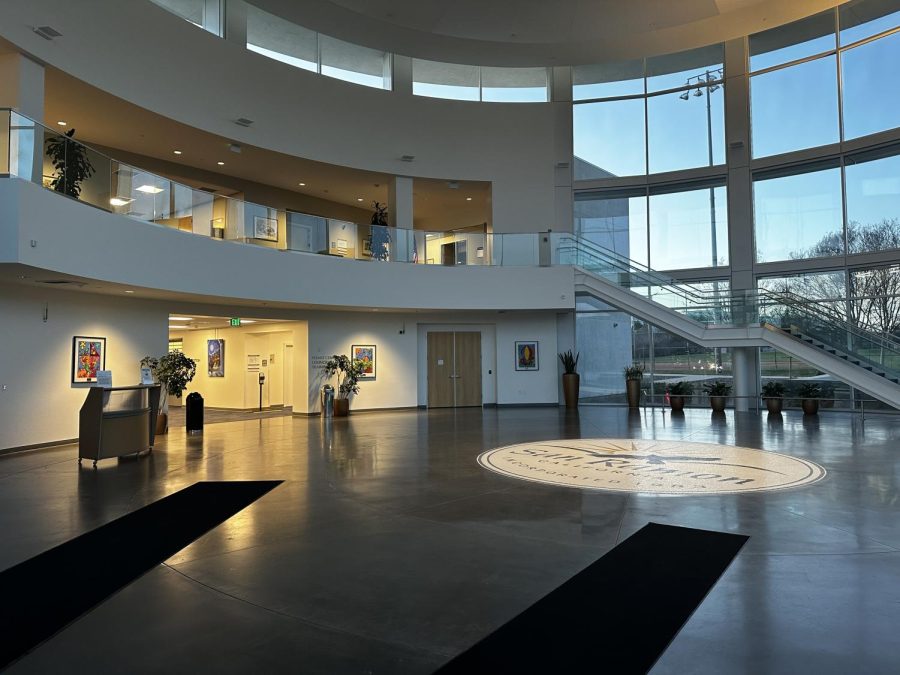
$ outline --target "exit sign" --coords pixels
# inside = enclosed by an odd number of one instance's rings
[[[231,318],[230,321],[230,325],[233,327],[237,327],[241,326],[241,319],[239,318]]]

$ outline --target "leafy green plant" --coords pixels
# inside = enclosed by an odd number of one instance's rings
[[[330,359],[323,367],[322,371],[326,376],[330,378],[337,374],[339,382],[338,391],[338,398],[345,399],[349,398],[350,394],[359,394],[359,388],[358,384],[360,377],[364,374],[366,366],[362,360],[351,360],[348,356],[334,354]]]
[[[577,366],[580,355],[580,353],[573,353],[572,349],[565,352],[559,353],[558,356],[564,368],[565,374],[573,374],[577,373]]]
[[[46,140],[46,153],[55,171],[49,186],[54,190],[75,198],[79,198],[82,188],[82,182],[94,175],[95,170],[88,156],[88,148],[73,139],[76,129],[72,128],[63,135],[54,136]]]
[[[731,393],[732,386],[725,381],[716,380],[710,383],[703,384],[703,390],[710,396],[727,396]]]
[[[172,351],[158,358],[149,356],[145,356],[139,364],[143,367],[149,367],[154,378],[162,385],[163,393],[163,398],[160,406],[163,410],[167,410],[167,395],[181,396],[184,391],[196,375],[196,362],[179,351]]]
[[[770,398],[783,398],[785,393],[785,386],[783,383],[774,381],[768,381],[763,386],[761,390],[761,396],[763,399]]]
[[[670,396],[690,396],[693,392],[693,386],[691,382],[685,381],[679,381],[669,385],[669,390]]]
[[[822,397],[822,392],[820,387],[818,384],[811,382],[804,382],[797,387],[797,395],[802,399],[816,399]]]
[[[640,364],[635,363],[630,366],[626,366],[624,369],[624,373],[626,381],[631,380],[642,380],[645,367]]]

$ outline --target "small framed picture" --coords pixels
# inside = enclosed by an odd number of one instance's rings
[[[278,242],[278,224],[277,219],[258,216],[254,216],[254,238],[269,241]]]
[[[106,337],[98,337],[74,336],[73,342],[72,383],[92,383],[97,381],[99,371],[105,370],[106,348]]]
[[[539,370],[539,364],[538,341],[515,341],[515,370],[520,371],[535,371]]]
[[[376,345],[351,345],[351,359],[354,361],[358,360],[363,362],[363,373],[360,378],[362,380],[376,380]]]
[[[207,339],[208,346],[207,353],[208,377],[224,377],[225,363],[224,359],[225,343],[225,339]]]

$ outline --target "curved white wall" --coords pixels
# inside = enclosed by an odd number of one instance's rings
[[[567,103],[513,104],[471,103],[431,99],[367,88],[299,70],[259,55],[199,29],[147,1],[119,2],[112,0],[31,0],[27,2],[0,1],[0,35],[28,54],[112,94],[183,123],[252,145],[325,162],[402,175],[493,182],[493,227],[496,232],[570,229],[571,223],[555,214],[555,164],[570,161],[571,108]],[[31,26],[51,25],[64,36],[48,42],[32,32]],[[231,122],[241,116],[256,122],[247,130]],[[400,161],[401,155],[415,155],[413,164]]]
[[[15,263],[85,279],[136,287],[144,297],[180,295],[201,301],[216,301],[254,305],[262,303],[292,307],[373,308],[415,310],[515,310],[570,309],[574,307],[574,275],[571,267],[448,267],[394,263],[377,263],[287,251],[208,238],[102,211],[16,178],[0,179],[0,263]]]

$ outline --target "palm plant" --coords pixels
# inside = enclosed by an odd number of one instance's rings
[[[54,190],[75,198],[79,198],[82,188],[82,182],[94,175],[95,170],[87,154],[88,148],[73,139],[76,129],[72,128],[63,135],[56,135],[46,140],[46,152],[55,171],[49,186]]]
[[[359,394],[359,379],[364,374],[366,366],[362,360],[351,360],[347,355],[334,355],[323,367],[323,373],[330,378],[337,374],[339,379],[338,394],[338,398],[343,399],[349,399],[351,393],[354,394]]]

